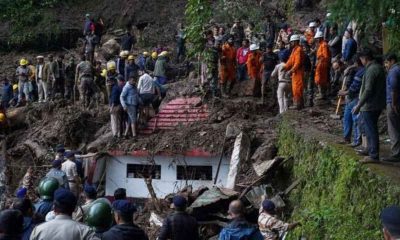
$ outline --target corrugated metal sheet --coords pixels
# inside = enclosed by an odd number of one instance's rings
[[[208,119],[209,115],[209,111],[208,107],[205,103],[199,107],[194,106],[201,101],[201,97],[192,97],[190,98],[177,98],[171,101],[162,107],[157,115],[149,121],[146,129],[141,130],[141,134],[150,134],[157,130],[166,130],[173,129],[180,125],[187,125],[195,122],[204,121]]]

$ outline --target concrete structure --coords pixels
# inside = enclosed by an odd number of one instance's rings
[[[129,155],[124,153],[110,152],[110,156],[106,159],[106,196],[113,196],[114,191],[118,188],[126,188],[128,197],[141,198],[149,198],[150,196],[143,177],[152,176],[152,184],[157,196],[162,198],[169,194],[176,192],[191,184],[195,190],[202,186],[212,187],[218,166],[219,156],[215,156],[205,152],[199,151],[192,151],[179,156],[173,156],[161,153],[152,159],[149,157],[147,152],[134,152]],[[223,158],[216,186],[224,187],[226,185],[229,168],[229,159]]]

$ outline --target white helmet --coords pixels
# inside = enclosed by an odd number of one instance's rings
[[[323,34],[322,31],[317,31],[317,32],[314,37],[314,39],[323,38]]]
[[[258,50],[259,48],[260,47],[256,44],[251,44],[250,47],[250,51]]]
[[[290,42],[296,41],[300,41],[300,36],[296,34],[293,34],[290,38]]]
[[[310,29],[312,27],[317,27],[317,23],[315,22],[310,22],[309,25]]]
[[[327,19],[328,18],[332,15],[329,11],[327,14],[326,14]]]

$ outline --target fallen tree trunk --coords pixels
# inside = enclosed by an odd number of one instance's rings
[[[31,152],[33,153],[36,158],[36,159],[40,159],[45,158],[46,154],[47,154],[47,150],[40,145],[40,144],[29,139],[22,143],[27,147],[28,147]]]

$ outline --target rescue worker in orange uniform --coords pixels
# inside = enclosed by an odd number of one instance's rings
[[[292,76],[292,89],[294,105],[291,109],[298,109],[298,110],[302,109],[304,105],[303,100],[303,95],[304,85],[303,81],[304,75],[304,62],[305,54],[300,44],[300,36],[295,34],[290,37],[290,41],[292,49],[292,52],[285,66],[285,70]]]
[[[310,22],[308,27],[304,34],[306,38],[306,40],[310,47],[311,45],[312,47],[312,45],[314,41],[315,31],[315,29],[317,26],[316,22]]]
[[[331,57],[328,44],[326,42],[323,37],[323,33],[321,32],[317,32],[315,36],[315,40],[317,45],[317,56],[316,54],[317,60],[315,74],[315,82],[317,86],[319,91],[319,95],[316,99],[326,99],[326,92],[329,87],[329,73],[330,61]]]
[[[233,37],[229,37],[227,42],[222,46],[222,50],[220,60],[220,70],[219,72],[220,76],[221,92],[222,96],[224,96],[229,95],[233,87],[235,81],[236,65],[235,58],[236,60],[236,50],[234,46],[234,44]]]
[[[250,85],[248,91],[245,92],[250,93],[251,90],[251,94],[247,94],[249,95],[253,95],[255,97],[260,97],[261,93],[261,82],[262,58],[262,54],[259,50],[259,45],[255,44],[251,44],[250,49],[250,53],[248,57],[247,63],[247,67],[248,75],[250,79]]]

